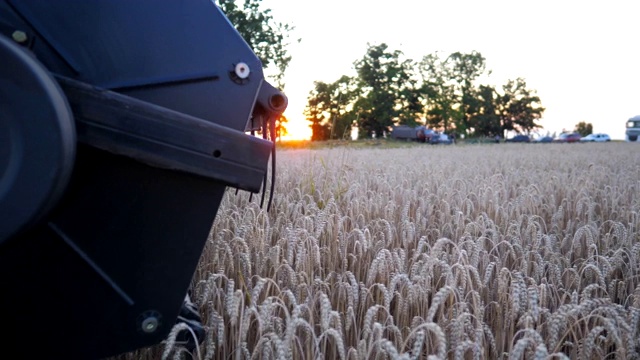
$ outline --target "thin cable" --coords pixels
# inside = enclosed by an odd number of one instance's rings
[[[270,210],[273,198],[274,192],[275,183],[276,175],[276,133],[275,129],[276,123],[276,119],[277,118],[273,117],[272,124],[273,131],[271,135],[272,135],[272,174],[270,194],[268,203],[267,208],[267,213]]]
[[[260,208],[262,208],[264,204],[265,194],[266,194],[267,178],[267,173],[265,172],[263,179],[262,193],[261,197]],[[269,119],[270,118],[266,117],[263,127],[263,139],[268,139],[268,134],[270,130],[269,127]]]
[[[252,128],[250,132],[251,136],[255,136],[255,130],[253,128],[253,122],[252,124]],[[249,202],[253,201],[252,200],[253,194],[254,193],[250,192],[250,195]],[[238,190],[236,190],[236,195],[238,192]]]
[[[276,176],[275,168],[276,164],[276,145],[274,142],[272,149],[272,175],[270,193],[269,199],[267,207],[267,211],[268,213],[271,207],[274,193],[275,182]]]

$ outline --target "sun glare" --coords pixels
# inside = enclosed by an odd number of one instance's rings
[[[309,125],[308,121],[301,117],[292,116],[290,117],[285,111],[285,115],[288,119],[286,126],[287,134],[281,138],[284,140],[309,140],[312,134]]]

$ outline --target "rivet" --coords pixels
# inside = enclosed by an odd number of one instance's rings
[[[24,31],[18,30],[14,31],[12,34],[12,39],[18,43],[24,43],[28,40],[28,36],[27,35]]]

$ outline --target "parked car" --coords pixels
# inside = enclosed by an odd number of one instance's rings
[[[596,133],[594,134],[590,134],[580,139],[581,142],[606,142],[611,141],[611,139],[608,134],[600,133]]]
[[[433,144],[452,144],[453,140],[446,134],[436,134],[438,133],[431,135],[430,143]]]
[[[564,133],[554,140],[554,142],[563,143],[572,143],[579,142],[581,138],[582,138],[580,134],[576,132],[572,132],[574,133]]]
[[[531,138],[527,135],[523,135],[521,134],[505,140],[507,142],[523,142],[527,143],[531,142]]]
[[[540,137],[534,140],[534,142],[539,143],[549,143],[553,142],[553,138],[550,136],[542,136],[544,137]]]

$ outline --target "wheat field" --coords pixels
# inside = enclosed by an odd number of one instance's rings
[[[342,147],[313,150],[284,150],[277,153],[277,176],[271,212],[259,207],[259,197],[229,190],[224,197],[192,285],[192,300],[198,304],[207,329],[207,339],[189,355],[197,359],[640,359],[640,149],[634,143],[599,144],[511,144],[362,148]],[[125,356],[138,359],[188,359],[186,350],[176,345],[171,336],[159,346]]]

